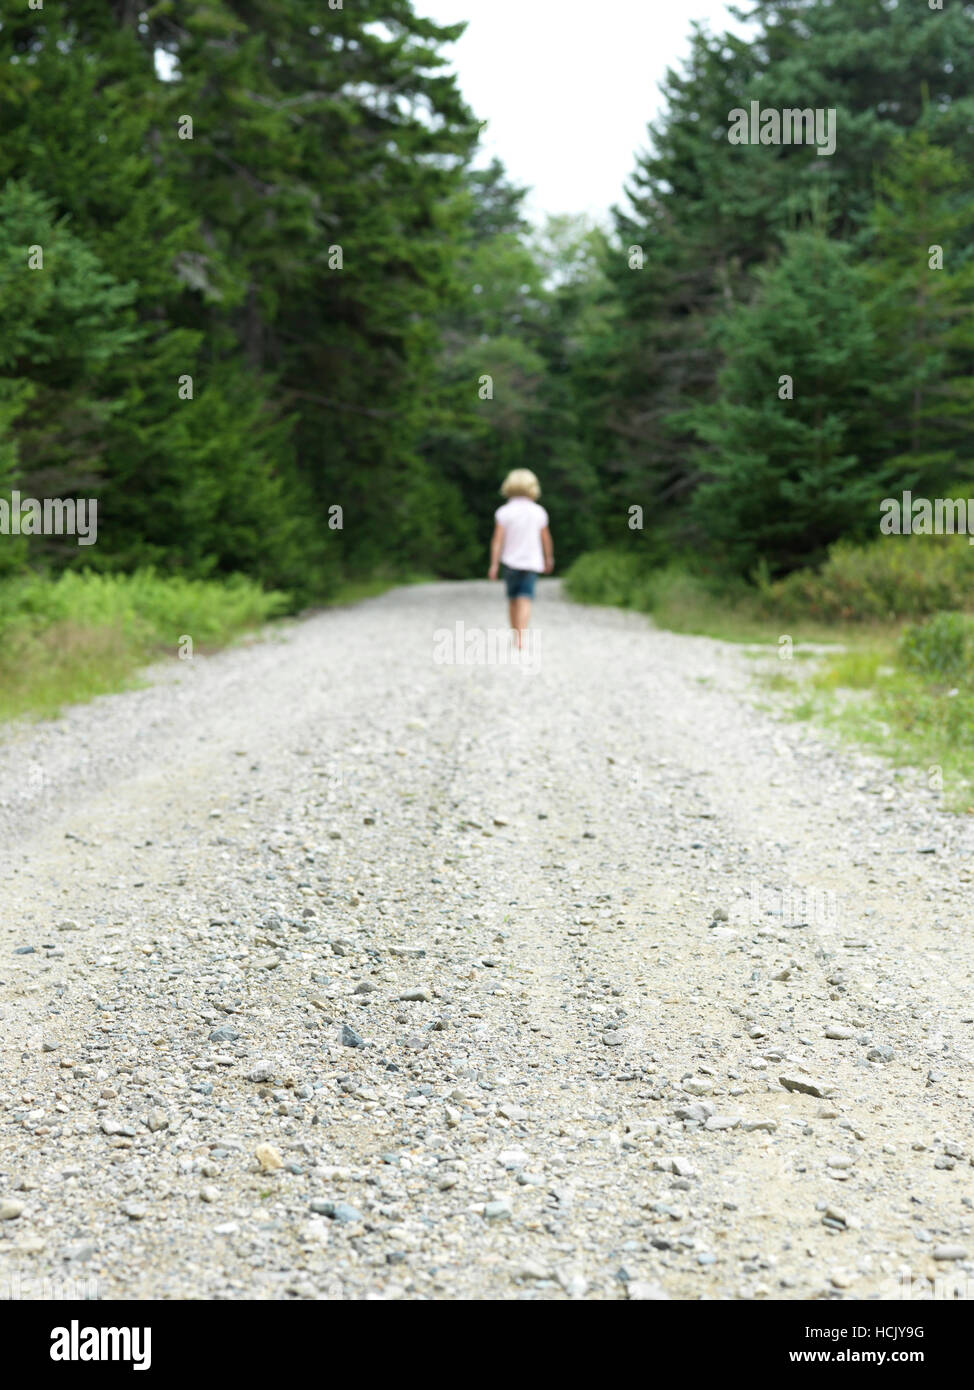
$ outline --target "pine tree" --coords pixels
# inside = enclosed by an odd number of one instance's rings
[[[878,505],[892,475],[884,462],[890,438],[882,423],[881,398],[886,369],[869,317],[864,275],[845,244],[830,241],[819,229],[788,236],[782,260],[758,273],[758,290],[752,302],[732,308],[720,319],[716,331],[724,358],[717,402],[689,410],[684,421],[706,446],[695,458],[703,478],[691,505],[702,536],[736,569],[744,573],[763,560],[772,574],[819,560],[831,542],[843,535],[868,535],[878,524]]]
[[[118,407],[111,384],[113,362],[137,351],[142,337],[132,309],[136,288],[118,283],[84,242],[72,233],[67,217],[57,217],[52,201],[24,181],[10,181],[0,193],[0,399],[3,418],[3,451],[0,455],[0,493],[16,485],[26,497],[97,497],[106,471],[106,437]],[[0,538],[0,547],[24,559],[65,563],[78,555],[60,539],[36,536],[26,545]]]
[[[887,366],[886,418],[892,422],[894,435],[890,465],[897,471],[902,488],[925,489],[937,495],[955,479],[972,478],[974,387],[974,211],[962,166],[953,151],[933,144],[927,129],[922,129],[898,142],[877,180],[878,198],[865,234],[866,276],[872,303],[872,317]]]
[[[624,321],[616,358],[621,383],[612,423],[620,444],[609,485],[620,495],[651,506],[670,528],[679,530],[681,506],[700,483],[692,440],[682,426],[688,406],[715,402],[720,361],[716,338],[708,331],[716,316],[749,297],[756,269],[778,256],[784,238],[818,212],[827,218],[831,236],[857,238],[873,212],[873,170],[884,165],[898,137],[926,121],[934,143],[953,151],[963,168],[974,162],[974,53],[968,40],[974,4],[954,4],[934,12],[924,5],[886,4],[876,0],[757,0],[734,13],[752,24],[742,37],[695,29],[686,68],[666,76],[666,113],[651,131],[651,150],[639,158],[624,205],[616,214],[616,246],[610,267]],[[730,145],[729,114],[754,100],[763,108],[835,109],[837,138],[834,155],[821,157],[812,145]],[[643,270],[630,270],[629,247],[642,252]]]

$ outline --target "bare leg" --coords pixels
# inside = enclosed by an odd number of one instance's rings
[[[523,641],[524,633],[529,625],[531,610],[531,600],[523,597],[514,601],[515,607],[514,625],[517,632],[518,649],[523,648]]]
[[[517,630],[518,605],[519,599],[509,599],[509,624],[511,629],[515,631]]]

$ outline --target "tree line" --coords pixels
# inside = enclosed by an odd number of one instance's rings
[[[149,565],[200,577],[240,571],[309,601],[354,575],[425,573],[458,578],[480,573],[500,478],[522,465],[541,475],[562,561],[604,544],[693,553],[718,570],[780,573],[818,561],[835,538],[876,534],[881,497],[904,488],[936,495],[970,488],[974,334],[974,204],[965,176],[974,163],[974,4],[951,3],[940,10],[883,0],[754,0],[745,37],[694,29],[686,65],[667,76],[665,109],[607,227],[564,216],[534,229],[504,168],[477,162],[480,125],[448,69],[452,28],[423,19],[409,0],[359,0],[335,9],[319,0],[77,0],[36,9],[0,0],[0,494],[98,497],[99,544],[79,553],[55,538],[0,538],[0,571],[72,562],[125,571]],[[728,113],[751,104],[833,110],[836,148],[824,158],[813,144],[732,144]]]

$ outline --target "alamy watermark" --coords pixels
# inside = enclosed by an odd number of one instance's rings
[[[753,921],[767,915],[781,918],[784,925],[792,926],[801,924],[823,928],[838,928],[838,903],[835,891],[794,886],[782,889],[766,889],[753,879],[745,888],[742,894]]]
[[[148,1370],[151,1366],[151,1326],[81,1326],[78,1319],[72,1319],[69,1325],[56,1327],[51,1332],[50,1360],[55,1361],[70,1361],[131,1362],[134,1371]]]
[[[835,108],[762,108],[759,101],[752,100],[747,108],[734,108],[728,114],[728,141],[736,145],[816,145],[818,156],[831,156],[836,152],[837,112]]]
[[[883,1299],[894,1301],[970,1301],[974,1298],[974,1276],[959,1270],[939,1271],[929,1278],[906,1267],[901,1267],[895,1276],[890,1276],[884,1283],[881,1295]]]
[[[974,499],[963,499],[914,497],[910,491],[904,491],[901,498],[884,498],[880,505],[880,532],[885,535],[908,535],[912,534],[931,535],[968,535],[969,544],[974,544]]]
[[[536,629],[527,630],[523,635],[523,644],[519,649],[512,630],[508,628],[491,628],[465,627],[462,620],[455,623],[454,627],[437,629],[433,635],[433,660],[435,664],[458,665],[511,665],[525,670],[536,669],[540,665],[541,647],[541,632]]]
[[[62,1278],[23,1274],[18,1270],[0,1276],[0,1301],[96,1301],[100,1299],[99,1284],[96,1278],[79,1278],[67,1276]]]
[[[98,504],[96,499],[52,498],[39,499],[22,496],[18,490],[12,490],[9,501],[0,496],[0,535],[72,535],[77,537],[79,545],[94,545],[97,540],[97,518]]]

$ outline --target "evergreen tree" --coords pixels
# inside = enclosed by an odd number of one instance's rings
[[[52,201],[25,181],[10,181],[0,192],[0,405],[3,418],[3,442],[0,454],[0,495],[15,486],[29,498],[93,496],[101,493],[106,465],[106,437],[119,406],[112,389],[112,363],[138,350],[141,338],[132,308],[136,289],[131,285],[121,285],[71,229],[66,218],[57,218]],[[34,537],[28,550],[34,559],[64,563],[78,552],[58,538]],[[27,544],[0,537],[0,549],[22,561],[28,552]]]
[[[613,424],[619,441],[618,460],[609,485],[623,496],[652,506],[672,530],[681,530],[681,507],[699,483],[698,456],[683,425],[689,405],[714,402],[720,361],[717,338],[709,330],[716,317],[751,295],[754,272],[777,256],[784,237],[818,211],[828,218],[831,236],[857,237],[873,212],[873,170],[885,164],[898,137],[924,123],[936,144],[953,150],[962,167],[970,167],[974,153],[974,53],[968,40],[974,5],[960,2],[939,11],[881,0],[757,0],[733,13],[752,25],[745,35],[711,34],[697,25],[685,69],[666,75],[666,113],[650,131],[651,149],[640,158],[616,219],[616,248],[609,267],[625,322],[614,357],[621,380]],[[730,145],[730,112],[753,102],[761,107],[835,110],[837,140],[834,155],[820,156],[813,145]],[[629,247],[640,248],[643,270],[630,269]]]
[[[880,396],[886,369],[867,311],[863,270],[854,263],[849,248],[816,230],[789,235],[781,261],[760,271],[754,301],[731,308],[715,327],[724,358],[717,402],[690,410],[684,421],[707,447],[695,460],[703,478],[693,497],[693,514],[706,541],[742,573],[763,560],[772,574],[821,559],[828,544],[843,535],[868,535],[878,524],[878,505],[892,474],[879,461],[885,454]]]
[[[894,428],[890,465],[899,474],[902,488],[925,489],[938,495],[956,478],[974,479],[971,466],[974,426],[974,211],[964,171],[955,152],[933,144],[927,129],[897,141],[888,163],[877,179],[878,198],[865,234],[865,270],[873,320],[887,369],[886,416]]]

